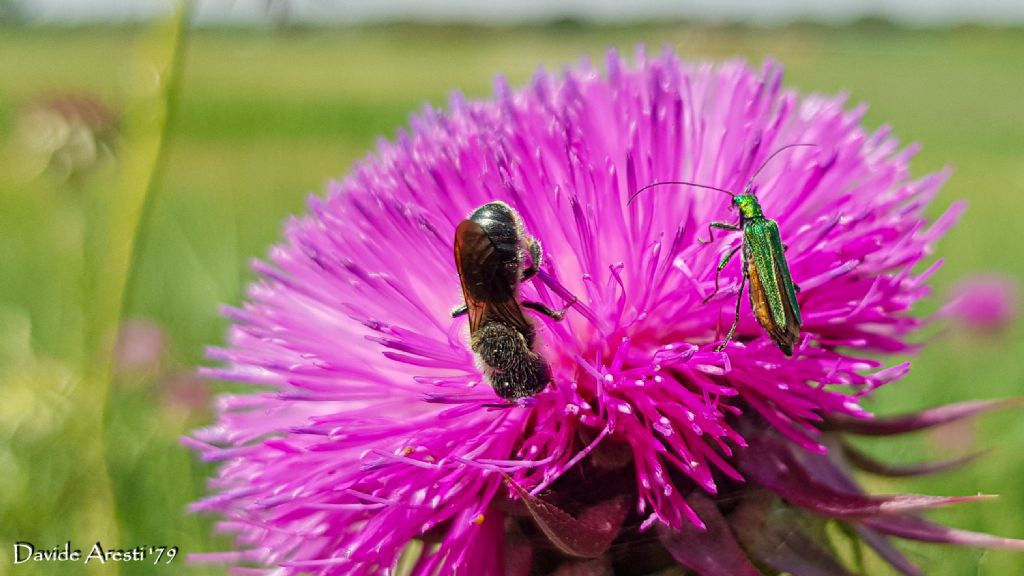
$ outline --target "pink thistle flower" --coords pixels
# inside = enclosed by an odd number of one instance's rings
[[[158,373],[165,362],[168,346],[168,338],[162,327],[157,323],[151,320],[143,318],[127,319],[120,327],[118,331],[115,348],[115,369],[119,375],[130,375],[153,374]]]
[[[273,574],[369,574],[390,571],[404,552],[412,574],[519,574],[573,570],[654,571],[674,564],[708,576],[758,574],[754,563],[809,574],[846,574],[813,532],[827,518],[839,519],[904,574],[920,573],[886,537],[1017,547],[1022,543],[948,529],[922,520],[914,511],[971,498],[865,495],[848,473],[851,465],[883,473],[924,473],[932,468],[896,469],[870,460],[845,444],[844,434],[895,434],[974,414],[990,404],[959,406],[891,420],[873,420],[859,403],[866,394],[905,375],[908,364],[886,367],[874,357],[914,351],[907,338],[923,321],[908,315],[938,263],[914,273],[963,209],[959,202],[931,224],[922,215],[947,173],[911,180],[908,165],[916,147],[901,148],[887,127],[870,134],[859,125],[865,108],[848,109],[843,97],[801,96],[782,87],[782,68],[769,62],[758,72],[739,62],[717,66],[683,63],[670,54],[650,60],[641,54],[633,68],[612,54],[605,76],[585,64],[557,78],[542,72],[521,91],[498,82],[495,101],[471,103],[455,95],[447,112],[427,109],[397,138],[310,204],[311,215],[288,222],[285,243],[273,249],[243,308],[226,310],[233,323],[229,347],[209,352],[225,367],[205,370],[211,376],[251,384],[259,391],[222,397],[218,423],[187,440],[208,460],[223,461],[212,495],[193,509],[224,514],[223,530],[237,533],[239,552],[205,557],[252,567],[276,567]],[[505,406],[482,377],[469,346],[465,319],[449,317],[462,298],[452,253],[454,229],[475,208],[494,199],[509,203],[545,249],[541,272],[521,287],[522,297],[556,308],[578,296],[561,323],[537,316],[537,351],[550,364],[551,384],[535,396]],[[706,305],[718,260],[742,238],[724,233],[705,245],[708,222],[734,220],[726,197],[715,192],[668,187],[647,191],[627,206],[631,193],[647,183],[680,179],[739,191],[772,151],[794,142],[816,145],[788,151],[767,165],[754,184],[766,215],[779,223],[803,314],[802,335],[791,360],[767,337],[744,299],[737,335],[723,352],[714,351],[732,320],[741,269],[738,259],[722,272],[722,291]]]
[[[979,275],[959,281],[953,288],[951,301],[942,310],[941,315],[951,317],[961,326],[975,333],[997,335],[1006,331],[1016,320],[1019,304],[1019,285],[1013,278],[997,275]]]

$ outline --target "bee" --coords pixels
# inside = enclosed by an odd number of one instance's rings
[[[492,201],[476,209],[467,219],[460,222],[455,231],[454,255],[465,303],[452,311],[452,318],[469,314],[470,343],[484,376],[500,397],[510,399],[531,396],[541,391],[552,379],[547,361],[533,350],[535,331],[533,324],[524,314],[523,308],[529,308],[559,322],[575,299],[560,310],[553,310],[541,303],[519,300],[519,284],[537,274],[542,261],[541,245],[536,239],[526,233],[519,214],[504,202]],[[528,252],[530,259],[529,266],[524,268],[523,257]]]

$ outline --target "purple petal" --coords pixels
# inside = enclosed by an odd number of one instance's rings
[[[759,572],[733,537],[728,524],[714,503],[707,497],[696,491],[686,498],[687,502],[700,517],[707,529],[702,530],[690,524],[684,524],[682,528],[677,530],[660,523],[657,530],[660,542],[681,564],[703,576],[761,576]]]

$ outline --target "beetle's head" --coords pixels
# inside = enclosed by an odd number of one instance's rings
[[[752,194],[740,194],[733,197],[732,202],[733,208],[738,210],[744,219],[763,217],[760,205],[756,197]]]

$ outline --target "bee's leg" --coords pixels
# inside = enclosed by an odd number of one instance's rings
[[[721,272],[735,254],[742,246],[741,244],[730,251],[724,256],[718,265],[716,270],[714,291],[702,300],[702,304],[706,304],[719,290],[719,278]]]
[[[722,343],[715,348],[716,351],[722,351],[731,340],[738,325],[740,320],[740,314],[743,292],[747,278],[745,273],[742,277],[739,292],[737,296],[737,299],[734,322],[731,327]]]
[[[706,240],[697,239],[699,243],[705,244],[710,243],[714,240],[712,229],[716,228],[719,229],[729,231],[738,231],[743,230],[741,226],[718,222],[711,222],[708,226],[709,238]]]
[[[454,318],[464,315],[468,313],[468,308],[465,304],[456,308],[451,311],[451,317]]]
[[[521,275],[521,280],[524,281],[534,276],[538,271],[542,262],[542,250],[541,243],[531,236],[525,236],[524,241],[530,254],[530,266],[524,270]]]
[[[524,301],[520,304],[525,308],[526,308],[536,311],[557,321],[561,321],[567,311],[578,299],[574,297],[572,301],[567,304],[561,309],[556,311],[551,309],[542,303],[531,301]]]
[[[800,286],[794,283],[793,288],[794,286],[794,292],[799,294],[801,291],[801,290]]]

